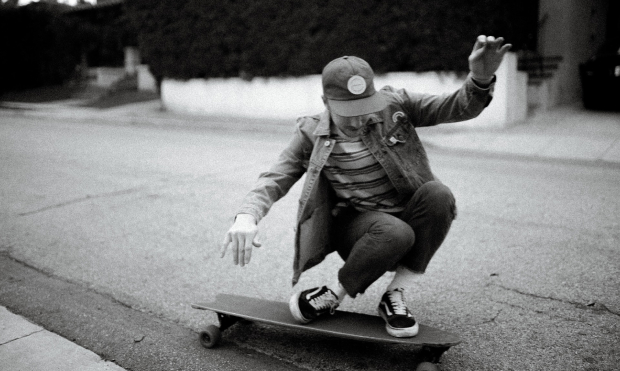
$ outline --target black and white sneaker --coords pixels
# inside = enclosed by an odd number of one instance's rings
[[[296,320],[303,324],[307,323],[321,315],[328,313],[333,314],[340,303],[338,296],[331,290],[324,286],[303,291],[292,296],[289,303],[291,313]]]
[[[385,320],[387,333],[395,337],[413,337],[417,335],[419,330],[419,326],[406,304],[404,297],[404,289],[395,289],[397,290],[388,291],[384,294],[378,307],[378,314]]]

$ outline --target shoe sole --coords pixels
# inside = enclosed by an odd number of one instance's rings
[[[301,294],[301,292],[294,294],[291,298],[289,302],[289,308],[291,313],[295,320],[296,320],[302,324],[306,324],[310,322],[311,320],[304,317],[299,307],[299,298]]]
[[[414,337],[418,334],[419,330],[419,326],[417,322],[414,326],[407,328],[397,328],[390,326],[384,313],[378,308],[377,310],[380,317],[383,318],[386,323],[386,330],[389,335],[399,338]]]

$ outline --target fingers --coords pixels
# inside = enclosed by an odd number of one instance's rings
[[[243,214],[243,213],[236,216],[233,225],[226,234],[222,244],[220,253],[222,258],[224,257],[229,246],[232,252],[234,264],[244,266],[249,263],[252,255],[252,250],[254,246],[258,247],[262,246],[258,239],[258,230],[256,218],[249,214]]]
[[[238,265],[240,260],[243,262],[245,261],[244,252],[245,241],[243,235],[234,235],[229,231],[225,236],[224,240],[222,243],[220,251],[220,257],[223,258],[225,256],[229,246],[232,252],[234,265]],[[243,248],[238,249],[240,245]]]
[[[503,55],[511,49],[512,45],[513,44],[505,44],[499,49],[499,53],[502,55]]]
[[[512,46],[511,44],[507,44],[503,46],[504,38],[502,37],[495,38],[494,36],[479,35],[476,40],[473,50],[474,52],[485,47],[487,47],[491,50],[497,51],[503,54],[507,52]]]
[[[478,36],[474,45],[472,52],[476,52],[478,50],[482,48],[486,45],[486,36],[482,35]]]
[[[244,243],[243,251],[240,251],[240,258],[239,256],[240,263],[242,267],[250,262],[251,257],[252,253],[253,244],[253,240],[249,238],[245,240],[245,245]]]
[[[233,261],[235,265],[240,265],[242,267],[249,263],[251,259],[253,247],[261,247],[262,245],[256,235],[252,236],[248,236],[243,234],[235,234],[228,232],[225,236],[225,238],[221,245],[220,254],[221,259],[225,256],[229,246],[233,256]]]
[[[235,244],[233,252],[233,256],[234,264],[237,265],[241,264],[241,266],[244,266],[244,255],[245,237],[243,236],[239,236],[239,237],[236,244]]]

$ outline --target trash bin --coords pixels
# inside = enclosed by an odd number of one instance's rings
[[[586,109],[601,110],[609,110],[620,111],[620,49],[618,53],[603,53],[595,55],[586,62],[579,66],[583,97],[583,104]]]

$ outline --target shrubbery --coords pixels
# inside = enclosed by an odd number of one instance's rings
[[[75,30],[72,24],[52,7],[38,5],[23,7],[0,7],[0,73],[0,91],[5,91],[49,85],[60,84],[73,74],[80,58],[75,41]]]
[[[0,87],[0,91],[18,90],[48,85],[61,84],[74,77],[80,77],[75,68],[85,62],[89,67],[106,66],[122,66],[124,62],[124,46],[135,45],[135,33],[128,30],[121,5],[102,8],[87,8],[76,12],[67,5],[51,3],[33,3],[26,6],[0,5]]]
[[[62,14],[59,7],[40,3],[22,7],[0,6],[0,91],[65,82],[74,72],[82,54],[86,55],[90,66],[122,62],[122,47],[137,43],[144,62],[148,64],[156,78],[168,77],[181,79],[214,77],[295,76],[320,73],[326,62],[343,55],[357,55],[367,60],[377,72],[443,70],[466,71],[468,55],[478,34],[502,35],[517,48],[535,49],[538,0],[313,0],[126,0],[123,15],[115,10],[105,13],[93,12],[91,17]]]
[[[467,58],[478,34],[502,35],[517,48],[535,47],[538,0],[418,0],[396,1],[368,0],[273,0],[269,1],[231,0],[127,0],[127,14],[138,33],[138,43],[144,60],[157,78],[168,77],[183,79],[199,77],[264,76],[293,76],[319,73],[327,62],[342,55],[357,55],[367,60],[377,72],[443,70],[467,71]]]

